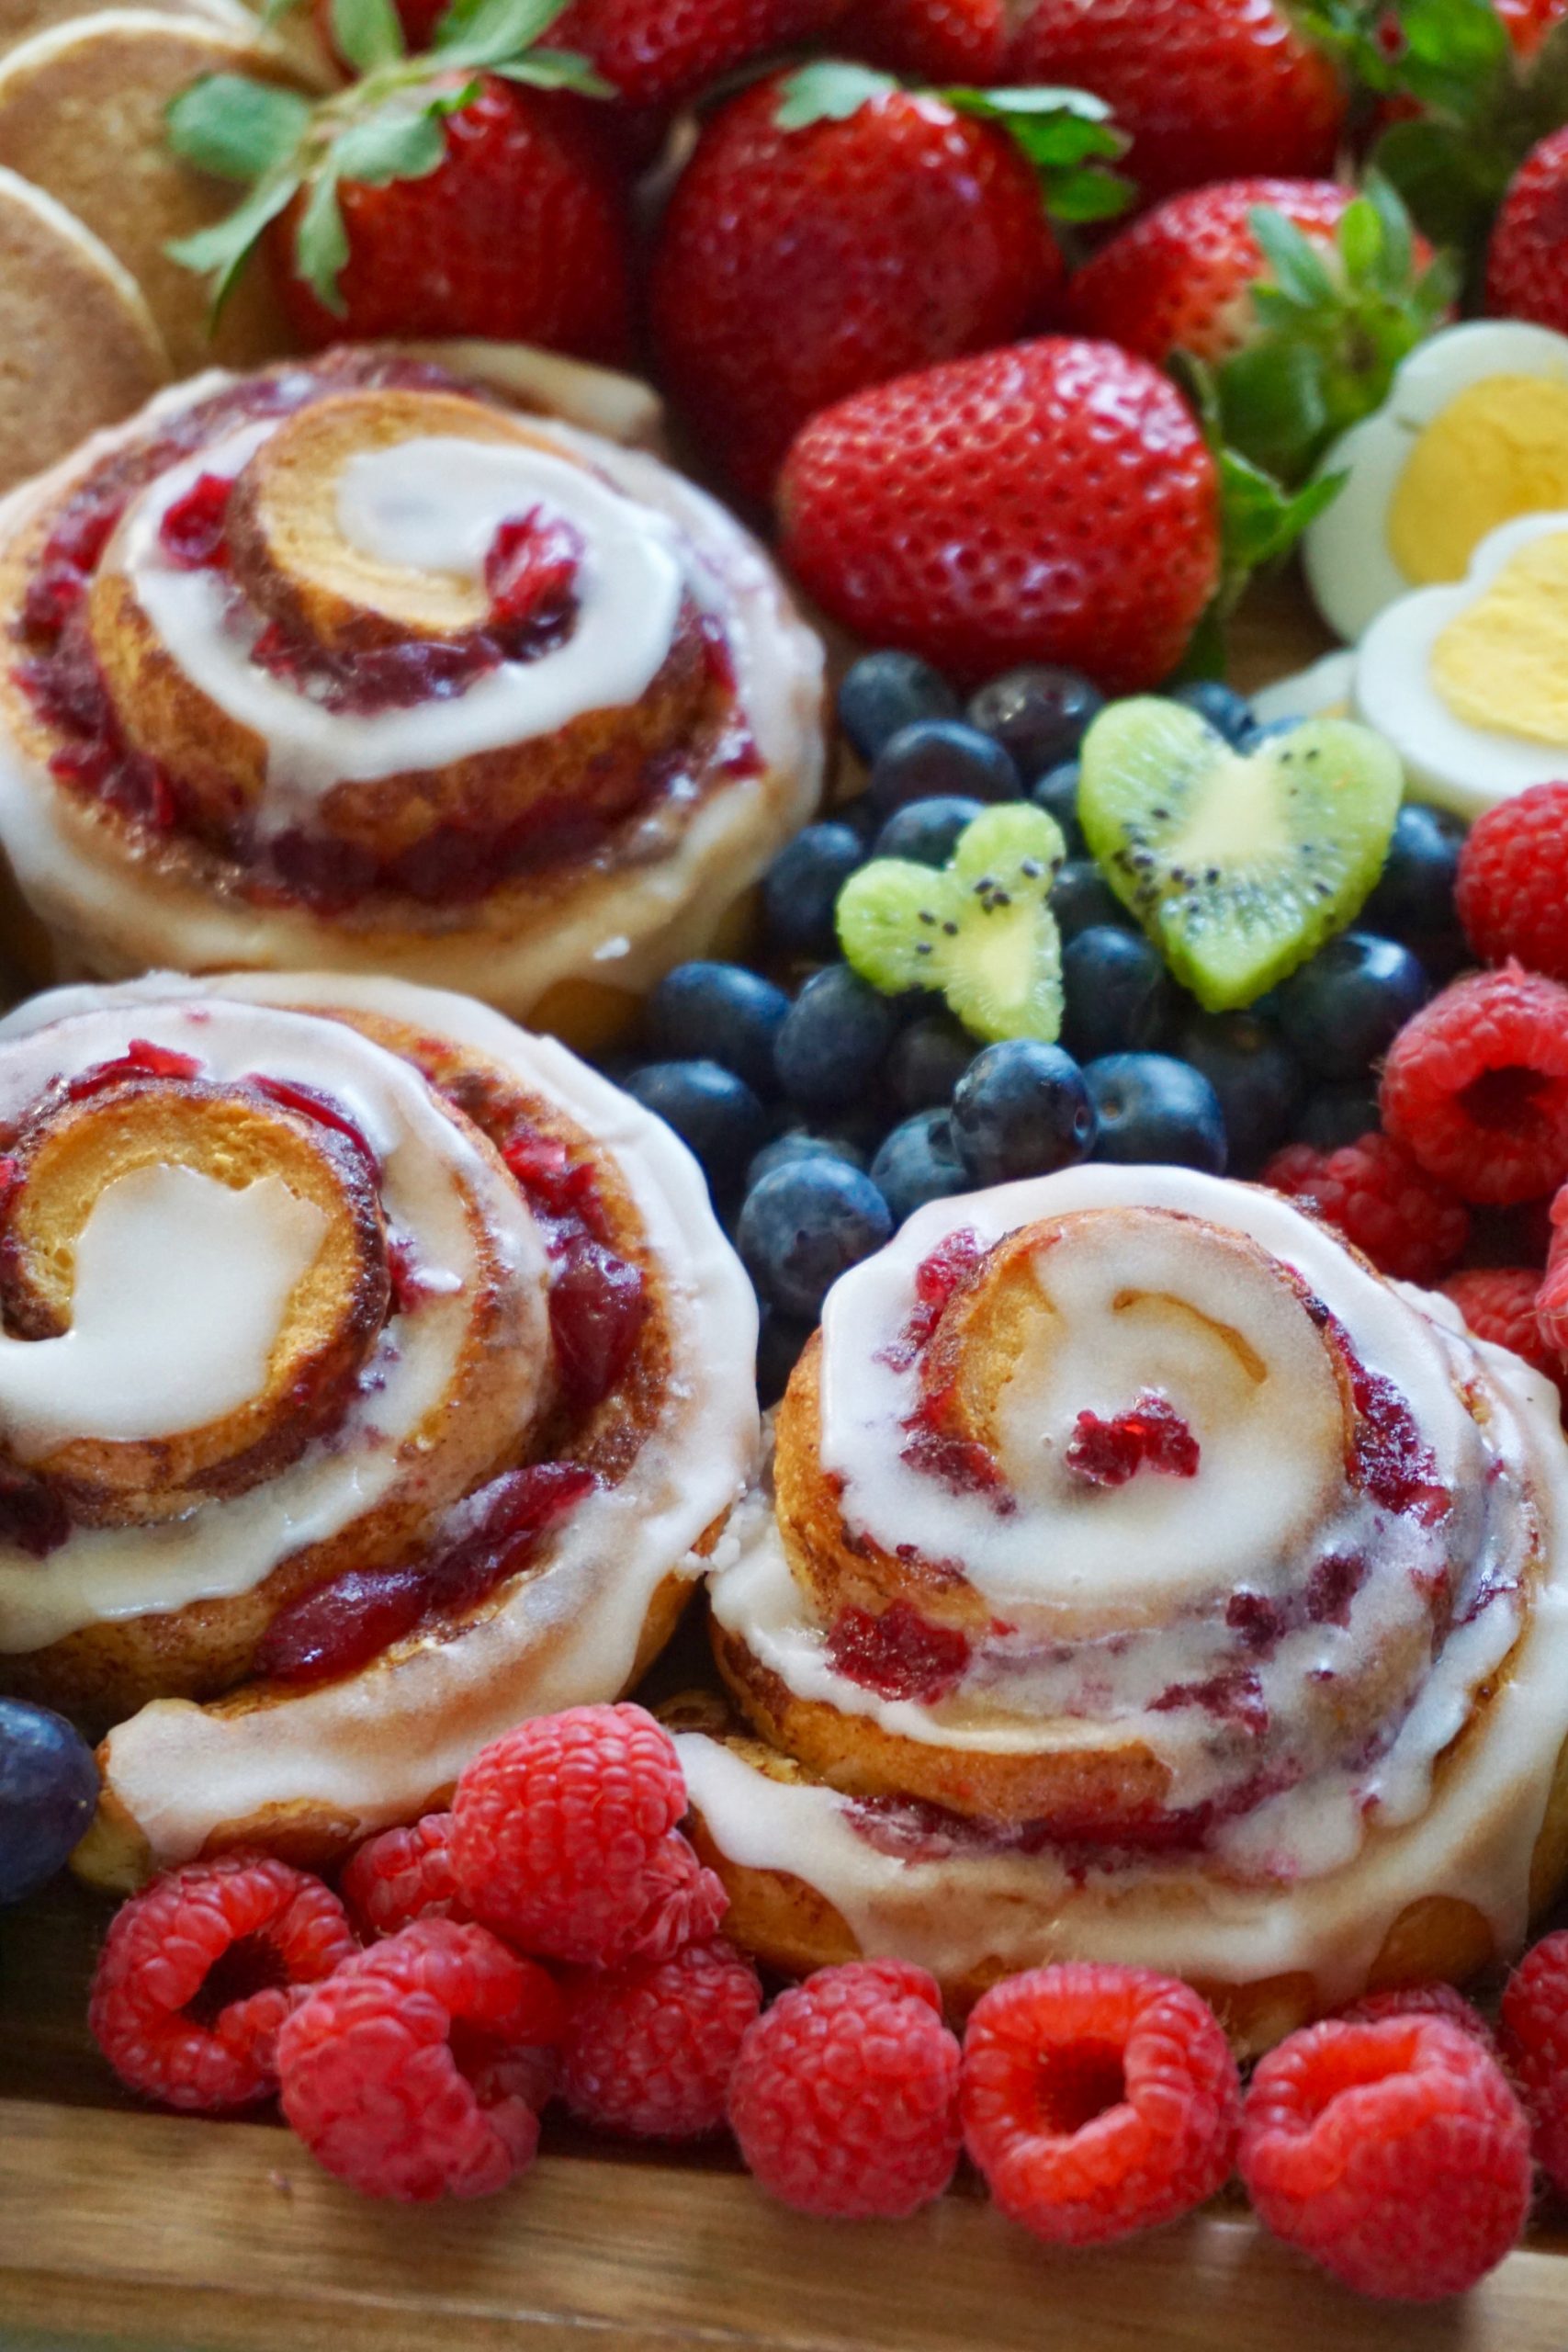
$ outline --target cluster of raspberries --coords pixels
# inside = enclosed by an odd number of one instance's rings
[[[1474,824],[1461,853],[1455,900],[1467,940],[1483,968],[1456,979],[1406,1023],[1387,1054],[1380,1087],[1381,1129],[1330,1153],[1295,1143],[1274,1155],[1261,1180],[1314,1209],[1390,1276],[1445,1290],[1476,1336],[1511,1349],[1549,1376],[1568,1402],[1568,781],[1540,785],[1497,805]]]
[[[340,1892],[274,1858],[241,1852],[175,1871],[124,1905],[110,1928],[94,1983],[90,2020],[106,2056],[138,2092],[186,2109],[225,2110],[276,2094],[286,2118],[327,2169],[371,2194],[412,2200],[495,2192],[531,2164],[550,2098],[604,2130],[674,2141],[729,2130],[757,2181],[793,2209],[825,2217],[905,2217],[942,2194],[965,2151],[1003,2213],[1055,2245],[1100,2244],[1180,2217],[1239,2174],[1263,2222],[1364,2293],[1427,2301],[1465,2290],[1517,2241],[1531,2195],[1532,2152],[1568,2191],[1568,1933],[1539,1944],[1507,1987],[1499,2035],[1450,1987],[1386,1992],[1289,2038],[1258,2064],[1246,2089],[1218,2017],[1187,1984],[1142,1969],[1080,1962],[1041,1968],[996,1984],[954,2034],[931,1975],[899,1960],[861,1961],[821,1970],[765,2007],[756,1970],[718,1934],[726,1894],[679,1830],[687,1799],[673,1743],[638,1706],[588,1706],[524,1724],[477,1757],[459,1781],[450,1811],[371,1838],[343,1870]]]

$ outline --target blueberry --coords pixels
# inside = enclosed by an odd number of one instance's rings
[[[896,1038],[886,1071],[890,1093],[901,1108],[909,1113],[945,1106],[951,1100],[953,1090],[978,1049],[974,1040],[949,1014],[931,1012],[909,1023]]]
[[[842,963],[814,975],[803,987],[779,1032],[774,1047],[777,1079],[789,1099],[808,1110],[832,1110],[852,1104],[874,1090],[899,1023],[891,1004]]]
[[[989,1185],[1046,1173],[1085,1159],[1093,1148],[1097,1129],[1096,1114],[1079,1068],[1063,1049],[1027,1039],[989,1046],[978,1055],[955,1089],[952,1114],[953,1136],[966,1170],[976,1184]]]
[[[904,728],[883,746],[871,768],[866,795],[874,809],[885,818],[913,801],[960,795],[987,803],[1010,801],[1021,797],[1021,780],[1010,756],[997,741],[959,720],[931,719]]]
[[[694,960],[677,967],[660,980],[647,1003],[647,1036],[660,1060],[708,1059],[733,1072],[761,1095],[774,1087],[773,1042],[789,1009],[789,999],[782,989],[744,967]]]
[[[755,1155],[746,1170],[745,1182],[748,1192],[776,1168],[816,1157],[825,1157],[859,1169],[866,1165],[865,1157],[851,1143],[840,1137],[815,1133],[807,1129],[797,1128],[786,1131],[763,1146]]]
[[[838,717],[844,733],[861,758],[870,763],[893,734],[922,719],[957,718],[960,707],[957,694],[934,668],[917,656],[895,650],[880,650],[862,657],[845,673],[838,696]]]
[[[13,1700],[0,1700],[0,1902],[16,1902],[54,1876],[88,1827],[97,1802],[100,1779],[91,1748],[69,1723],[51,1711]]]
[[[713,1059],[698,1058],[653,1063],[633,1072],[626,1081],[626,1091],[665,1121],[695,1154],[716,1193],[732,1188],[767,1137],[768,1117],[753,1089]]]
[[[1077,813],[1081,770],[1076,759],[1052,768],[1033,784],[1028,797],[1055,819],[1063,833],[1068,858],[1080,859],[1088,856],[1088,845]]]
[[[1096,1159],[1119,1164],[1172,1163],[1222,1175],[1226,1165],[1227,1145],[1222,1108],[1214,1088],[1200,1071],[1173,1057],[1156,1053],[1125,1053],[1108,1056],[1089,1065],[1083,1074],[1100,1123]]]
[[[1320,1152],[1332,1152],[1380,1128],[1381,1117],[1376,1088],[1364,1082],[1326,1086],[1312,1095],[1296,1124],[1295,1136]]]
[[[1404,1023],[1423,1005],[1431,991],[1427,973],[1415,956],[1396,942],[1353,930],[1333,939],[1284,982],[1279,991],[1279,1015],[1283,1035],[1308,1070],[1323,1079],[1344,1080],[1359,1077],[1384,1053]]]
[[[874,842],[873,855],[902,858],[937,867],[945,865],[960,833],[982,811],[984,804],[976,798],[945,795],[908,803],[889,817]]]
[[[1052,889],[1050,904],[1064,943],[1092,926],[1127,926],[1127,914],[1090,858],[1069,859],[1060,870]]]
[[[784,951],[808,956],[831,956],[837,952],[833,909],[845,880],[864,863],[868,853],[859,832],[846,822],[824,821],[807,827],[779,853],[767,870],[762,886],[766,925],[771,939]]]
[[[1177,1046],[1178,1054],[1207,1078],[1218,1096],[1229,1144],[1231,1164],[1238,1170],[1254,1170],[1288,1137],[1304,1094],[1304,1080],[1297,1060],[1270,1024],[1250,1011],[1213,1015],[1196,1013],[1182,1027]]]
[[[1250,703],[1232,688],[1216,680],[1201,680],[1177,688],[1172,698],[1201,714],[1226,741],[1239,747],[1254,730],[1257,724]]]
[[[1122,1051],[1142,1051],[1155,1046],[1164,1035],[1171,1016],[1174,994],[1161,957],[1144,936],[1118,927],[1096,925],[1077,933],[1067,944],[1063,956],[1065,1006],[1062,1043],[1079,1062]]]
[[[1416,803],[1405,803],[1398,813],[1382,872],[1361,913],[1369,928],[1411,945],[1423,934],[1450,932],[1455,926],[1454,893],[1460,853],[1465,837],[1464,824],[1451,814]]]
[[[885,1198],[895,1226],[901,1225],[916,1208],[967,1189],[971,1181],[953,1139],[952,1115],[942,1109],[923,1111],[892,1129],[871,1164],[870,1177]]]
[[[787,1385],[794,1367],[814,1330],[814,1322],[784,1316],[766,1307],[761,1317],[758,1342],[757,1369],[759,1400],[764,1410],[778,1401]]]
[[[739,1252],[765,1305],[790,1316],[816,1319],[828,1289],[843,1272],[881,1247],[891,1237],[892,1222],[883,1195],[865,1174],[842,1163],[818,1155],[774,1170],[748,1193],[740,1212],[737,1237]]]
[[[1080,673],[1053,665],[1031,665],[1013,670],[989,682],[973,695],[966,709],[969,721],[1006,748],[1025,782],[1031,784],[1076,753],[1088,726],[1103,707],[1104,698],[1097,687]]]

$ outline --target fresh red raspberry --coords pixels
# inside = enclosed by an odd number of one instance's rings
[[[536,2053],[558,2043],[563,2024],[562,1996],[544,1969],[513,1954],[482,1927],[424,1917],[352,1960],[301,2004],[278,2035],[279,2095],[286,2118],[326,2169],[367,2193],[410,2201],[493,2194],[531,2163],[538,2143],[538,2119],[530,2099],[543,2085]]]
[[[1517,1267],[1486,1267],[1465,1271],[1450,1277],[1439,1288],[1460,1309],[1471,1332],[1480,1339],[1510,1350],[1555,1384],[1564,1403],[1568,1405],[1568,1366],[1562,1352],[1548,1341],[1538,1317],[1537,1305],[1544,1277],[1535,1269]]]
[[[1499,969],[1460,978],[1416,1013],[1398,1035],[1388,1055],[1380,1094],[1383,1124],[1430,1174],[1472,1203],[1511,1205],[1552,1191],[1568,1174],[1568,989],[1511,963]]]
[[[1351,2023],[1380,2023],[1388,2019],[1431,2016],[1443,2018],[1475,2036],[1490,2054],[1496,2055],[1497,2043],[1489,2022],[1453,1985],[1439,1981],[1409,1985],[1387,1987],[1365,1995],[1337,2013],[1338,2021]]]
[[[567,2032],[561,2053],[560,2088],[569,2105],[581,2120],[607,2130],[658,2139],[685,2139],[714,2132],[724,2122],[726,2094],[741,2041],[761,2007],[761,1988],[753,1966],[721,1939],[686,1946],[671,1958],[657,1962],[638,1962],[612,1972],[585,1972],[568,1987]]]
[[[1247,2097],[1239,2152],[1239,2167],[1257,2213],[1272,2232],[1310,2255],[1348,2286],[1366,2294],[1420,2302],[1462,2292],[1502,2260],[1519,2236],[1531,2195],[1529,2133],[1524,2114],[1496,2062],[1473,2032],[1446,2018],[1410,2016],[1367,2024],[1329,2020],[1297,2032],[1259,2061]]]
[[[1495,805],[1478,820],[1462,843],[1456,884],[1456,906],[1464,932],[1480,961],[1499,965],[1513,957],[1532,971],[1568,981],[1568,782],[1550,782],[1533,786]]]
[[[942,2022],[940,1991],[926,1973],[898,1962],[859,1962],[824,1969],[785,1994],[749,2029],[730,2079],[728,2119],[748,2168],[767,2191],[795,2210],[822,2216],[904,2218],[939,2196],[952,2179],[961,2143],[958,2104],[961,2056],[958,2041]]]
[[[1553,1199],[1550,1217],[1550,1234],[1545,1270],[1535,1299],[1536,1322],[1546,1348],[1559,1360],[1568,1361],[1568,1187],[1563,1187]]]
[[[964,2059],[963,2116],[965,2144],[1002,2211],[1049,2243],[1080,2245],[1112,2240],[1182,2215],[1220,2189],[1230,2174],[1242,2107],[1236,2065],[1214,2013],[1190,1986],[1152,1972],[1107,1964],[1069,1963],[1042,1968],[1004,1981],[981,1997],[968,2023]]]
[[[462,1918],[466,1916],[458,1898],[450,1849],[451,1814],[433,1812],[409,1826],[393,1827],[371,1838],[355,1852],[342,1872],[339,1890],[366,1941],[393,1934],[416,1918],[430,1916]]]
[[[276,2088],[277,2031],[304,1988],[326,1978],[358,1949],[339,1898],[320,1881],[270,1857],[237,1852],[172,1872],[122,1905],[110,1925],[94,1976],[88,2020],[100,2049],[124,2082],[144,2095],[182,2109],[225,2109],[254,2102]]]
[[[1459,1259],[1470,1234],[1468,1208],[1447,1188],[1426,1174],[1404,1148],[1375,1130],[1328,1154],[1301,1141],[1277,1152],[1262,1171],[1261,1181],[1314,1210],[1387,1275],[1428,1285]]]
[[[453,1801],[451,1850],[458,1891],[467,1908],[525,1951],[580,1963],[613,1965],[636,1958],[658,1960],[716,1931],[728,1901],[716,1874],[703,1868],[675,1826],[687,1808],[683,1777],[671,1736],[640,1706],[582,1706],[523,1724],[481,1752],[463,1771]]]
[[[1568,1930],[1561,1930],[1541,1939],[1529,1951],[1509,1978],[1501,2004],[1501,2038],[1504,2055],[1531,2123],[1534,2154],[1560,2193],[1568,2196]]]

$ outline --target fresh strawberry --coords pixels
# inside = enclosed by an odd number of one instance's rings
[[[1332,169],[1345,114],[1344,93],[1335,65],[1300,32],[1277,0],[1035,0],[1015,34],[1004,62],[1007,79],[1022,83],[1064,83],[1091,90],[1108,100],[1116,122],[1132,136],[1126,167],[1146,198],[1218,179],[1258,175],[1319,175]]]
[[[1566,128],[1543,140],[1530,153],[1511,184],[1494,226],[1486,254],[1485,308],[1495,314],[1531,321],[1568,334],[1568,131]]]
[[[1525,60],[1533,57],[1552,27],[1568,16],[1568,0],[1495,0],[1495,11],[1503,22],[1517,53]]]
[[[204,76],[170,107],[170,141],[186,161],[255,185],[229,219],[170,248],[182,262],[213,277],[216,307],[260,240],[295,332],[309,346],[343,337],[472,335],[532,341],[595,359],[622,360],[629,350],[630,239],[622,186],[587,120],[582,97],[602,88],[580,57],[527,46],[551,11],[538,0],[486,0],[444,17],[432,52],[411,60],[403,52],[396,19],[378,0],[333,0],[333,37],[364,78],[315,107],[299,95],[231,75]]]
[[[815,40],[842,16],[847,0],[575,0],[552,27],[552,39],[583,54],[625,99],[636,106],[662,107],[694,96],[716,79],[754,58]]]
[[[1064,275],[1036,169],[999,119],[972,119],[964,94],[917,95],[861,66],[825,63],[755,85],[711,116],[669,203],[651,271],[651,311],[661,376],[703,442],[744,492],[765,497],[794,435],[807,418],[845,395],[928,363],[1007,343],[1041,323]],[[1065,156],[1118,150],[1098,114],[1060,110],[1021,117],[1026,137],[1051,138]],[[1010,94],[997,92],[973,102],[999,117]],[[1069,165],[1076,182],[1096,192],[1101,181]]]
[[[1397,363],[1441,320],[1455,290],[1455,273],[1413,234],[1403,208],[1388,185],[1374,177],[1363,196],[1334,181],[1258,179],[1222,183],[1173,196],[1120,232],[1073,278],[1066,312],[1078,332],[1111,339],[1160,365],[1179,349],[1217,371],[1224,435],[1232,447],[1294,479],[1306,473],[1334,436],[1383,402]]]
[[[1004,0],[859,0],[835,34],[835,44],[843,53],[923,83],[996,84],[999,79],[1008,30]]]
[[[832,616],[869,641],[919,652],[960,681],[976,681],[1026,662],[1057,662],[1086,671],[1109,692],[1151,687],[1174,668],[1220,582],[1221,526],[1219,472],[1198,424],[1173,384],[1145,362],[1104,343],[1047,338],[932,368],[847,399],[809,423],[793,444],[778,488],[784,551],[806,588]]]

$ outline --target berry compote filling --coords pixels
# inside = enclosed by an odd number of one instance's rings
[[[0,1464],[0,1544],[13,1545],[33,1559],[41,1560],[67,1543],[73,1529],[64,1499],[58,1490],[45,1479],[11,1465]]]
[[[523,515],[504,519],[498,526],[485,558],[483,581],[491,601],[491,621],[503,627],[562,628],[573,619],[579,604],[578,580],[585,551],[581,537],[566,517],[536,506]]]
[[[63,1082],[63,1098],[76,1103],[126,1080],[141,1076],[155,1076],[174,1080],[190,1079],[198,1075],[202,1066],[196,1057],[160,1046],[147,1039],[132,1039],[122,1055],[92,1066]]]
[[[316,1089],[299,1082],[274,1079],[265,1074],[252,1073],[243,1082],[284,1108],[290,1109],[344,1136],[357,1149],[372,1170],[378,1170],[380,1162],[362,1130],[332,1097]]]
[[[1143,1468],[1188,1479],[1197,1475],[1201,1448],[1188,1423],[1164,1396],[1145,1390],[1130,1409],[1106,1419],[1087,1409],[1077,1414],[1074,1434],[1066,1451],[1066,1468],[1077,1477],[1090,1485],[1111,1487],[1125,1485]]]
[[[181,569],[214,568],[225,562],[227,554],[226,533],[228,511],[234,486],[233,478],[202,473],[186,493],[166,508],[159,527],[159,543],[173,561]]]
[[[592,1168],[587,1160],[574,1161],[565,1146],[524,1121],[515,1124],[503,1147],[503,1159],[536,1216],[551,1261],[550,1320],[566,1401],[578,1412],[600,1404],[628,1366],[642,1331],[648,1304],[643,1270],[614,1250]]]
[[[948,1695],[962,1678],[970,1659],[971,1645],[962,1630],[937,1625],[923,1618],[908,1601],[898,1600],[878,1614],[852,1606],[840,1611],[828,1632],[827,1649],[834,1668],[851,1680],[886,1699],[933,1704]]]

